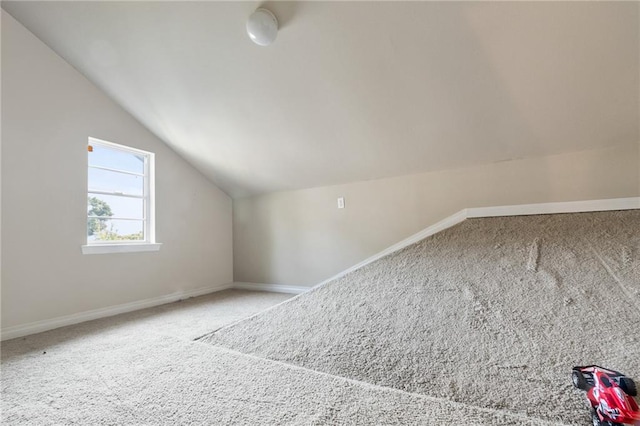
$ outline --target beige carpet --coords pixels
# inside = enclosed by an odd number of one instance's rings
[[[244,321],[204,337],[201,341],[263,358],[280,361],[342,377],[419,394],[566,424],[590,424],[581,395],[570,386],[571,366],[598,363],[640,378],[640,211],[636,211],[473,219],[378,261],[333,282]]]
[[[229,291],[121,316],[94,321],[2,343],[2,425],[119,424],[331,425],[338,424],[424,425],[501,425],[590,424],[582,395],[571,388],[569,373],[573,364],[600,363],[637,377],[640,373],[640,211],[470,220],[318,289],[285,302],[286,295]]]
[[[190,340],[201,333],[203,327],[217,328],[284,300],[287,295],[238,291],[227,291],[168,305],[81,324],[2,343],[2,400],[1,423],[8,425],[358,425],[418,425],[441,424],[480,425],[536,425],[544,423],[498,411],[470,407],[452,402],[369,385],[235,352]]]

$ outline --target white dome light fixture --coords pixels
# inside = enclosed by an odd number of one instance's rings
[[[261,46],[268,46],[276,39],[278,28],[278,23],[276,18],[272,12],[263,8],[259,8],[252,14],[250,16],[246,24],[247,32],[253,42]]]

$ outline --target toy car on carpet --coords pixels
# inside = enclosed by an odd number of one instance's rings
[[[584,390],[592,408],[592,420],[594,426],[616,426],[629,425],[640,426],[640,410],[634,398],[637,394],[636,384],[632,379],[619,372],[594,365],[573,367],[572,380],[575,387],[579,389]]]

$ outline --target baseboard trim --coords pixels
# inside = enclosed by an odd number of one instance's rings
[[[300,294],[305,292],[311,289],[311,287],[291,286],[285,285],[271,284],[259,283],[239,282],[235,282],[232,284],[232,288],[237,289],[256,291],[274,292],[279,293],[296,294]]]
[[[401,241],[374,255],[351,267],[323,281],[315,286],[313,288],[318,287],[341,277],[365,266],[390,254],[400,250],[421,240],[451,227],[463,221],[467,218],[467,209],[458,212]]]
[[[83,322],[156,306],[231,288],[259,291],[275,292],[293,294],[301,294],[310,290],[326,284],[419,241],[453,226],[469,218],[546,214],[623,210],[640,209],[640,197],[535,204],[472,208],[464,209],[409,237],[397,243],[312,287],[293,286],[285,285],[238,282],[184,291],[180,291],[167,295],[79,313],[11,327],[3,328],[0,332],[0,340],[6,340],[29,335]]]
[[[467,218],[497,217],[504,216],[532,215],[589,212],[639,209],[640,209],[640,197],[634,197],[632,198],[624,198],[600,200],[594,200],[532,204],[471,208],[467,209]]]
[[[388,255],[453,226],[469,218],[549,214],[588,212],[623,210],[640,209],[640,197],[563,202],[485,207],[464,209],[401,241],[349,268],[317,284],[312,288],[317,288],[365,266]]]
[[[42,332],[87,321],[103,318],[178,301],[211,293],[231,288],[233,284],[229,284],[210,286],[191,290],[179,291],[171,294],[142,300],[109,307],[97,309],[30,323],[27,324],[3,328],[0,333],[0,339],[2,341],[25,336]]]

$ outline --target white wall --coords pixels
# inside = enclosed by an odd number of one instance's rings
[[[585,151],[546,157],[496,163],[475,167],[279,193],[234,200],[234,277],[235,281],[303,286],[314,285],[342,271],[411,235],[464,208],[519,204],[631,197],[640,195],[638,143],[634,142],[601,150]],[[336,199],[341,196],[346,198],[346,209],[336,209]]]
[[[76,313],[205,287],[224,285],[232,281],[232,203],[230,198],[206,179],[10,16],[2,10],[2,327],[5,328]],[[86,241],[87,140],[89,136],[156,152],[156,201],[157,241],[163,244],[160,252],[99,255],[81,255],[81,247]]]

